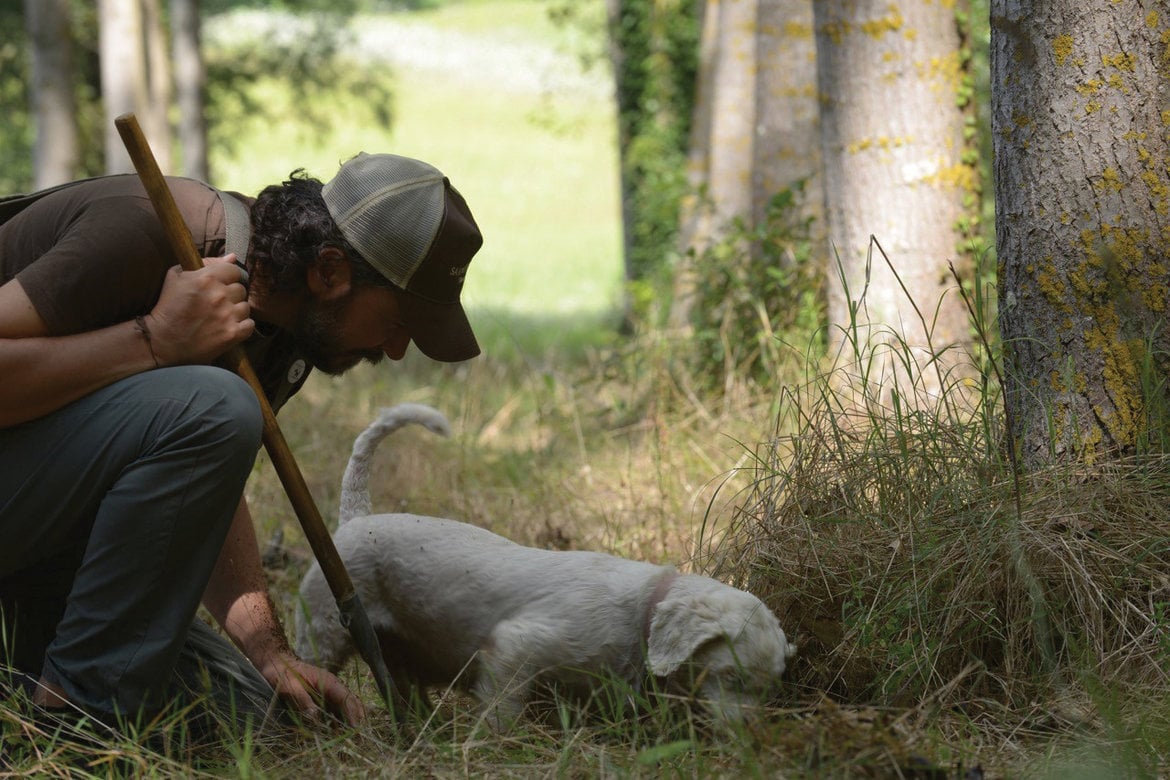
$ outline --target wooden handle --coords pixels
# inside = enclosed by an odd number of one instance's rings
[[[313,551],[338,601],[353,594],[353,585],[344,567],[298,466],[281,432],[262,385],[242,347],[235,345],[225,355],[228,365],[247,381],[257,395],[263,415],[263,441]],[[134,115],[126,114],[116,118],[115,123],[133,163],[162,224],[170,246],[184,270],[197,270],[203,267],[202,258]]]
[[[263,442],[315,556],[354,637],[357,648],[370,667],[385,701],[395,711],[393,704],[397,689],[393,688],[377,639],[348,574],[294,457],[279,427],[262,385],[242,347],[235,345],[224,355],[228,366],[246,380],[257,396],[263,415]],[[115,125],[161,222],[169,244],[184,270],[197,270],[203,267],[202,258],[134,114],[125,114],[115,119]]]

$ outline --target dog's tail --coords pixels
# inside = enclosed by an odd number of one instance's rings
[[[355,439],[350,460],[343,475],[339,513],[339,526],[352,518],[372,514],[371,501],[368,488],[369,484],[370,461],[381,440],[398,429],[411,424],[421,425],[442,436],[451,436],[449,421],[440,411],[426,405],[411,403],[403,403],[393,407],[381,409],[378,418]]]

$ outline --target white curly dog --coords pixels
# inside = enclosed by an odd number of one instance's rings
[[[595,552],[545,550],[522,546],[478,527],[453,520],[409,514],[371,514],[368,487],[371,457],[382,438],[407,424],[418,424],[442,435],[449,435],[449,423],[441,413],[424,405],[404,404],[388,409],[357,438],[343,479],[339,527],[333,538],[377,633],[390,675],[405,695],[419,693],[425,703],[427,688],[452,686],[470,691],[484,707],[489,724],[498,729],[510,726],[535,691],[550,685],[563,692],[585,697],[616,676],[639,691],[652,675],[702,701],[717,718],[733,723],[752,713],[776,687],[794,650],[775,617],[757,597],[711,578]],[[338,669],[355,651],[349,632],[341,626],[335,601],[318,565],[314,564],[299,587],[303,606],[296,614],[296,652],[332,670]]]

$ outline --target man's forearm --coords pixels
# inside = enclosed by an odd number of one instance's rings
[[[245,500],[241,498],[218,560],[204,594],[204,605],[231,639],[257,667],[270,660],[272,654],[292,653],[269,593],[251,517]]]
[[[204,604],[232,640],[272,686],[279,696],[300,712],[312,717],[323,709],[338,714],[351,724],[356,724],[364,715],[364,705],[333,674],[299,660],[290,647],[269,594],[250,513],[245,501],[241,498],[223,547],[204,594]]]

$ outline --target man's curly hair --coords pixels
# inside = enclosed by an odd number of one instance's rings
[[[351,279],[355,287],[395,286],[367,262],[343,236],[329,213],[321,194],[323,183],[307,175],[303,169],[296,169],[283,184],[268,186],[260,192],[251,211],[253,234],[250,250],[254,275],[260,277],[271,292],[296,292],[306,288],[308,270],[322,248],[333,247],[343,250],[351,262]]]

